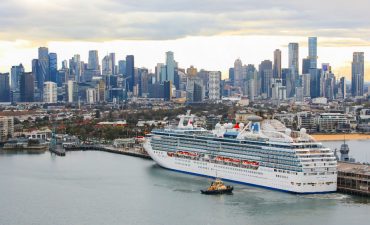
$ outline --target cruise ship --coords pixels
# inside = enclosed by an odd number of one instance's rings
[[[332,150],[315,141],[304,129],[297,131],[292,131],[276,120],[264,120],[257,116],[250,116],[247,124],[240,123],[236,124],[227,123],[222,125],[218,123],[212,131],[201,128],[194,125],[195,116],[189,113],[179,116],[179,125],[162,129],[155,129],[145,137],[144,147],[153,160],[162,167],[175,171],[204,176],[221,178],[225,180],[277,190],[300,194],[326,193],[335,192],[337,188],[337,162]]]

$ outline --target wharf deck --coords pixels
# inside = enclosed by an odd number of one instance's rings
[[[73,145],[69,146],[65,146],[65,150],[68,151],[101,151],[131,156],[138,157],[146,159],[151,159],[151,158],[145,151],[142,147],[124,148],[116,148],[112,146],[100,145]]]
[[[338,192],[340,192],[370,197],[370,165],[366,165],[357,163],[342,162],[338,162],[338,177],[337,186]]]

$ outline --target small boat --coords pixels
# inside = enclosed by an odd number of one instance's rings
[[[210,187],[206,190],[201,190],[201,193],[204,194],[209,195],[226,194],[231,194],[233,190],[233,186],[226,186],[221,180],[217,178],[216,180],[211,183]]]

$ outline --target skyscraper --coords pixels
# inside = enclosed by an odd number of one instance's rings
[[[23,102],[33,102],[34,100],[34,77],[32,73],[31,72],[27,73],[26,74],[25,72],[21,74],[20,79],[20,101]]]
[[[272,62],[269,60],[263,60],[259,66],[259,76],[261,80],[261,84],[260,85],[261,89],[261,93],[266,95],[263,97],[270,97],[271,91],[270,93],[271,81],[273,75],[272,72]]]
[[[247,87],[244,93],[244,94],[248,95],[249,99],[252,101],[253,101],[255,96],[257,96],[257,87],[261,85],[258,84],[258,74],[256,69],[254,65],[250,64],[249,63],[246,67],[246,87]]]
[[[127,55],[126,58],[126,69],[125,78],[127,78],[128,84],[127,86],[129,91],[133,92],[133,88],[135,84],[135,73],[134,56],[132,55]]]
[[[160,83],[162,83],[167,80],[167,66],[163,64],[161,64],[160,73]]]
[[[345,77],[341,77],[340,80],[339,84],[338,85],[338,93],[337,98],[345,99],[346,97],[346,84]]]
[[[309,74],[310,67],[311,61],[309,58],[305,58],[303,59],[302,60],[302,74]]]
[[[310,94],[311,98],[315,98],[320,97],[321,89],[321,69],[310,69]]]
[[[80,82],[81,80],[82,71],[81,64],[80,56],[81,55],[77,54],[73,56],[69,63],[70,65],[70,74],[76,82]]]
[[[89,53],[88,61],[88,65],[87,68],[91,70],[100,70],[99,61],[98,51],[96,50],[90,50]]]
[[[50,77],[45,79],[45,81],[49,81],[56,82],[57,80],[57,75],[58,71],[57,64],[57,54],[55,53],[49,53],[49,75]]]
[[[276,78],[281,78],[281,50],[277,49],[274,52],[274,58],[273,73],[273,77]]]
[[[232,68],[229,68],[229,79],[232,85],[233,84],[234,86],[234,79],[235,81],[234,76],[235,78],[234,73],[234,68],[230,67]]]
[[[40,91],[43,91],[43,83],[49,79],[50,78],[49,59],[49,52],[47,47],[40,47],[38,50],[38,65],[39,63],[38,73],[36,76],[36,78],[38,85]]]
[[[353,55],[352,68],[352,72],[351,89],[352,97],[359,96],[363,96],[364,82],[364,52],[354,52]]]
[[[208,84],[209,88],[208,95],[210,100],[219,100],[221,97],[221,72],[219,71],[209,71],[208,76],[209,74],[209,79]]]
[[[112,69],[112,74],[115,75],[117,74],[116,67],[116,60],[115,53],[111,53],[109,54],[110,62],[110,66]]]
[[[289,69],[291,70],[292,76],[297,77],[299,73],[299,47],[298,43],[289,43],[288,47],[289,49],[289,62],[288,60]]]
[[[311,93],[310,92],[310,83],[311,85],[310,75],[309,73],[306,73],[302,74],[302,79],[303,95],[305,97],[310,97]]]
[[[174,53],[170,51],[169,51],[167,52],[166,53],[166,73],[167,77],[166,80],[171,81],[173,83],[174,83],[175,71],[176,64],[174,60]]]
[[[310,37],[308,38],[309,50],[309,57],[308,57],[310,61],[310,69],[316,69],[317,67],[317,37]]]
[[[172,97],[172,82],[170,81],[165,81],[163,82],[164,94],[164,100],[166,101],[170,101]]]
[[[125,74],[126,70],[126,61],[124,60],[119,60],[118,63],[118,74],[123,75]]]
[[[190,76],[196,76],[198,72],[197,69],[198,68],[195,68],[192,64],[188,69],[187,67],[186,73]]]
[[[102,75],[112,75],[113,73],[112,60],[110,56],[108,55],[106,55],[102,60]]]
[[[0,102],[10,102],[10,92],[9,77],[9,73],[0,73]]]
[[[22,64],[18,65],[20,66],[12,66],[11,71],[11,90],[14,91],[19,90],[20,77],[23,72],[24,72],[24,68]]]
[[[43,100],[43,102],[48,103],[56,103],[57,101],[57,84],[53,82],[44,82]]]
[[[243,76],[243,70],[242,72],[243,68],[242,61],[240,59],[236,59],[234,63],[234,84],[232,84],[236,87],[240,87],[242,86]]]
[[[78,87],[77,82],[72,80],[68,80],[66,90],[66,101],[70,103],[77,102],[78,100]]]

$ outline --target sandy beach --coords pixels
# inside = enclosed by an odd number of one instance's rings
[[[343,140],[344,138],[344,134],[314,134],[310,136],[314,137],[317,141],[336,141]],[[345,139],[348,140],[363,140],[370,139],[370,134],[354,134],[350,133],[352,134],[345,134]]]

